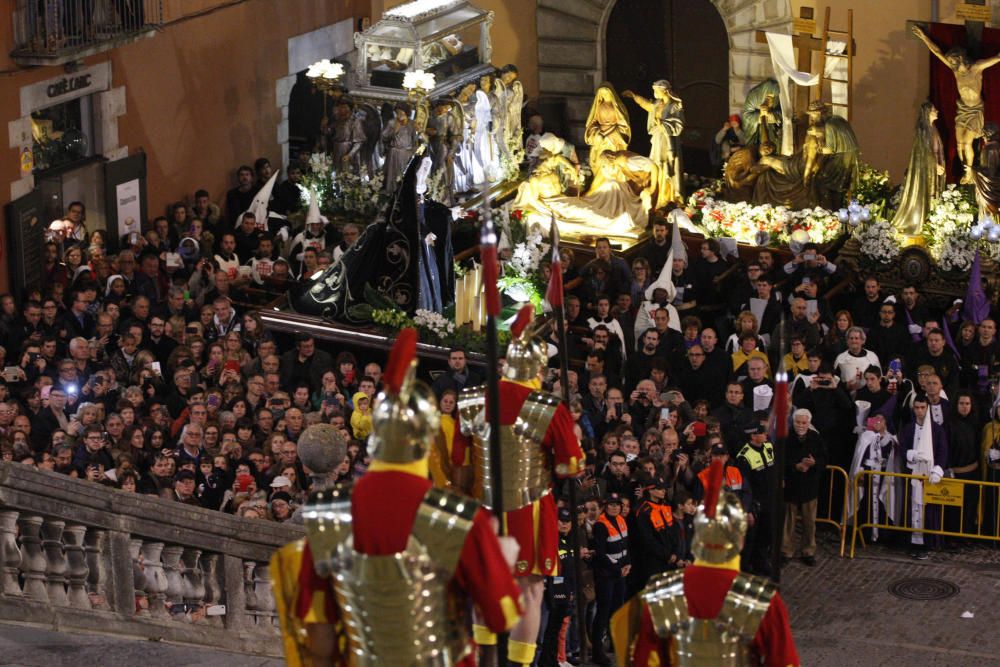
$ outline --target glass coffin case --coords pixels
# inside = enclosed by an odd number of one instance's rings
[[[414,0],[385,11],[381,19],[363,32],[355,34],[355,59],[351,92],[356,96],[389,99],[405,99],[406,93],[402,86],[406,71],[422,70],[435,75],[436,85],[430,96],[435,97],[453,92],[465,82],[477,79],[482,73],[492,70],[490,32],[494,13],[479,9],[465,0]]]

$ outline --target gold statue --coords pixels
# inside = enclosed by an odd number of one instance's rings
[[[973,62],[963,47],[953,47],[946,53],[926,35],[921,27],[914,25],[912,31],[928,48],[930,52],[954,72],[958,93],[957,107],[955,119],[955,136],[959,155],[964,167],[964,172],[961,182],[966,185],[974,182],[972,171],[975,155],[973,142],[982,135],[984,124],[984,106],[982,95],[983,71],[1000,62],[1000,54]]]
[[[825,146],[825,125],[823,117],[825,106],[821,101],[817,100],[810,104],[807,110],[807,118],[808,124],[802,148],[805,164],[803,172],[803,184],[808,188],[815,176],[819,173],[822,162],[822,156],[830,151]]]
[[[601,166],[606,151],[617,152],[627,149],[631,138],[631,131],[628,112],[611,84],[606,83],[599,87],[587,119],[584,138],[590,149],[589,164],[594,177],[590,192],[598,190],[603,182]]]
[[[577,166],[564,156],[565,141],[550,133],[541,136],[536,153],[531,156],[538,161],[528,180],[519,185],[517,196],[513,204],[515,208],[525,209],[530,208],[542,212],[546,210],[544,206],[544,199],[561,195],[572,189],[578,188],[580,184],[579,171]]]
[[[653,100],[642,97],[630,90],[624,91],[623,96],[631,99],[648,113],[647,127],[651,140],[651,150],[649,158],[658,168],[657,194],[655,208],[663,208],[672,201],[680,199],[682,193],[681,186],[682,171],[681,167],[679,138],[684,126],[684,115],[682,100],[672,94],[670,83],[665,80],[659,80],[653,83]]]
[[[893,228],[906,236],[913,237],[920,235],[923,226],[927,219],[932,199],[940,194],[945,185],[945,161],[943,145],[939,134],[934,124],[938,117],[938,111],[931,102],[927,101],[921,107],[914,140],[899,205],[891,221]]]

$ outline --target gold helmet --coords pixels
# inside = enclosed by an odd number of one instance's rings
[[[544,326],[535,328],[532,324],[534,315],[534,307],[529,304],[522,307],[511,327],[511,340],[507,348],[503,377],[509,380],[522,382],[535,380],[548,363],[548,345],[538,334]]]
[[[401,330],[390,354],[383,377],[383,389],[376,397],[372,413],[372,433],[369,439],[372,458],[388,463],[403,464],[419,461],[427,456],[430,444],[434,439],[440,427],[440,417],[435,397],[427,385],[415,379],[417,331],[409,328]]]
[[[733,493],[721,493],[724,465],[723,460],[715,459],[711,465],[704,503],[699,509],[694,520],[694,533],[692,541],[691,550],[695,558],[713,564],[723,564],[740,555],[747,526],[747,519],[739,500]]]

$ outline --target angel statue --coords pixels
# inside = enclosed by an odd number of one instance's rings
[[[918,236],[928,216],[932,199],[940,194],[944,187],[945,179],[945,156],[942,141],[934,123],[938,117],[938,111],[931,102],[926,101],[921,106],[914,140],[899,205],[890,224],[900,233],[907,236]]]
[[[471,82],[466,84],[456,93],[453,107],[451,113],[452,121],[458,124],[460,135],[460,140],[454,152],[454,174],[453,185],[455,193],[462,193],[472,191],[474,183],[474,166],[476,158],[474,147],[474,138],[476,134],[476,121],[477,85]]]
[[[629,90],[624,91],[623,96],[631,99],[648,113],[647,127],[651,140],[651,150],[649,158],[658,168],[657,198],[655,204],[655,209],[665,208],[667,204],[680,198],[682,194],[682,182],[681,149],[679,139],[684,127],[684,113],[681,99],[673,95],[670,83],[665,80],[659,80],[653,83],[653,100],[646,99]]]
[[[959,156],[964,166],[964,172],[961,182],[966,185],[974,182],[972,171],[975,157],[974,141],[982,135],[984,124],[984,104],[982,96],[983,71],[1000,62],[1000,54],[976,61],[970,59],[966,50],[957,46],[945,53],[936,45],[919,26],[914,25],[912,31],[944,65],[951,69],[954,74],[958,91],[957,107],[955,119],[955,137]]]
[[[479,87],[475,92],[475,103],[473,109],[474,117],[472,185],[479,185],[489,182],[496,182],[500,176],[499,162],[500,157],[495,140],[496,135],[494,125],[493,106],[490,94],[492,87],[492,78],[489,74],[480,78]]]

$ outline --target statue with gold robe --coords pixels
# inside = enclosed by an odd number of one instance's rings
[[[934,123],[938,117],[938,111],[931,102],[927,101],[921,106],[914,140],[903,186],[900,203],[891,221],[892,226],[897,232],[909,236],[919,235],[929,213],[932,200],[942,192],[945,182],[945,157],[942,141]]]

